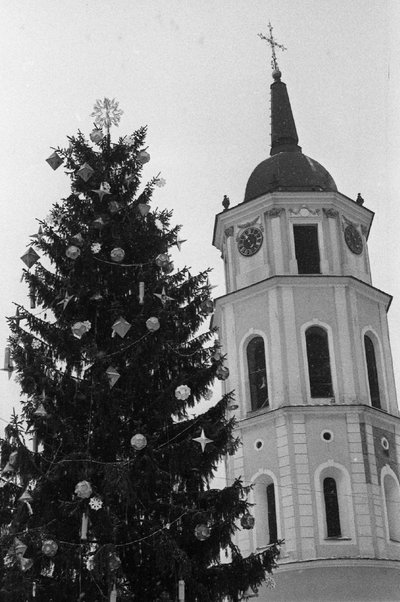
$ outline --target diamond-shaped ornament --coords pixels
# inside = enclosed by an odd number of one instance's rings
[[[126,334],[127,334],[131,327],[131,324],[128,322],[122,317],[121,317],[112,325],[112,330],[122,338],[124,338]]]
[[[15,537],[14,540],[14,550],[16,555],[19,556],[23,556],[27,549],[27,545],[24,544],[19,538]]]
[[[106,371],[107,376],[109,381],[110,387],[111,388],[114,386],[120,377],[120,375],[116,369],[114,367],[110,366]]]
[[[85,162],[82,166],[77,172],[78,177],[79,176],[86,182],[88,181],[94,172],[93,168],[87,163]]]
[[[23,255],[21,256],[21,260],[26,264],[28,268],[32,267],[39,259],[40,257],[32,247],[30,247],[27,252]]]
[[[47,163],[51,166],[53,170],[55,170],[63,163],[63,159],[55,152],[53,152],[46,160]]]
[[[43,404],[44,403],[40,403],[35,411],[34,410],[34,415],[37,417],[43,418],[47,418],[48,414]]]

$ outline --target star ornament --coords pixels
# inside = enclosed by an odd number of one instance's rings
[[[176,244],[180,252],[181,250],[181,245],[188,240],[180,238],[179,234],[176,240]]]
[[[102,182],[99,187],[99,189],[93,190],[91,190],[99,195],[99,198],[101,202],[102,200],[104,195],[108,195],[111,194],[110,189],[110,184],[106,182]]]
[[[95,124],[100,128],[106,127],[107,132],[112,125],[118,126],[123,112],[119,107],[119,103],[114,99],[111,100],[107,98],[105,98],[102,100],[97,99],[95,104],[94,109],[91,115],[94,119]]]
[[[158,297],[160,300],[163,306],[169,301],[175,300],[174,299],[168,296],[165,291],[165,287],[164,286],[161,293],[154,293],[154,296]]]
[[[206,445],[213,442],[214,441],[210,439],[205,436],[204,428],[203,430],[202,428],[200,437],[194,438],[193,437],[193,441],[195,441],[199,443],[201,446],[203,454],[204,453]]]

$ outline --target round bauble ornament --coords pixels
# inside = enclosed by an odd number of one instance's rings
[[[110,201],[108,206],[109,208],[110,213],[113,214],[117,213],[121,208],[120,204],[117,201],[113,200],[111,201]]]
[[[212,300],[210,299],[206,299],[208,300],[203,301],[200,306],[201,311],[207,314],[212,314],[214,310],[214,304]]]
[[[241,527],[248,530],[253,529],[255,522],[255,518],[249,513],[245,513],[241,518]]]
[[[111,553],[109,557],[109,569],[112,571],[116,571],[121,565],[121,561],[119,557],[114,553]]]
[[[173,272],[174,268],[174,265],[172,261],[169,261],[167,264],[162,266],[162,269],[165,274],[169,274]]]
[[[216,350],[213,354],[212,356],[212,360],[216,362],[220,361],[222,358],[222,354],[220,350]]]
[[[150,159],[150,154],[148,153],[144,150],[143,150],[139,152],[137,157],[137,161],[143,165],[143,164],[147,163]]]
[[[210,537],[211,531],[210,527],[208,525],[204,524],[198,524],[195,528],[194,532],[196,537],[199,541],[204,541]]]
[[[48,539],[50,540],[45,540],[42,545],[42,553],[46,556],[50,557],[54,557],[56,554],[58,550],[58,545],[54,540]]]
[[[90,497],[92,493],[92,488],[89,482],[85,480],[82,481],[77,483],[76,487],[75,488],[75,494],[79,497],[83,499],[86,499]]]
[[[18,452],[16,451],[12,451],[9,456],[8,463],[13,467],[15,467],[17,463],[18,459]]]
[[[168,265],[169,261],[169,256],[163,252],[156,257],[155,262],[157,266],[163,268]]]
[[[80,247],[74,246],[76,245],[72,245],[67,248],[65,253],[67,257],[74,260],[78,258],[80,256],[81,252],[79,248]]]
[[[122,248],[116,247],[111,251],[110,256],[113,262],[119,263],[122,262],[125,256],[125,252]]]
[[[148,330],[152,332],[157,331],[160,327],[160,323],[157,317],[150,317],[146,322],[146,326]]]
[[[217,368],[216,375],[219,380],[226,380],[229,376],[229,369],[223,366],[220,366]]]
[[[92,142],[96,143],[94,144],[99,144],[102,140],[104,136],[104,135],[101,129],[97,128],[93,129],[89,136]]]
[[[132,447],[137,451],[139,451],[146,447],[147,443],[147,441],[146,437],[142,434],[138,433],[133,436],[132,437],[130,441]]]
[[[175,390],[175,397],[179,400],[187,400],[191,393],[191,388],[186,385],[179,385]]]

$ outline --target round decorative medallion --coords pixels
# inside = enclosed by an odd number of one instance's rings
[[[382,436],[381,439],[381,445],[384,450],[387,451],[389,450],[389,443],[388,439],[384,436]]]
[[[237,242],[239,251],[243,256],[248,257],[253,255],[258,252],[262,245],[263,239],[263,234],[260,228],[252,226],[245,229],[238,237]]]
[[[362,253],[363,249],[363,244],[361,235],[358,231],[353,225],[350,224],[345,227],[344,233],[344,237],[347,245],[351,252],[358,255]]]

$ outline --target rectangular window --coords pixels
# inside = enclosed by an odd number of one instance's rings
[[[317,274],[321,273],[320,268],[320,257],[318,239],[318,227],[316,223],[311,225],[294,225],[293,228],[295,247],[295,252],[299,274]]]
[[[274,484],[272,483],[267,486],[266,491],[267,496],[268,512],[268,519],[269,539],[269,543],[274,543],[278,541],[277,532],[277,521],[276,512],[275,495]]]

